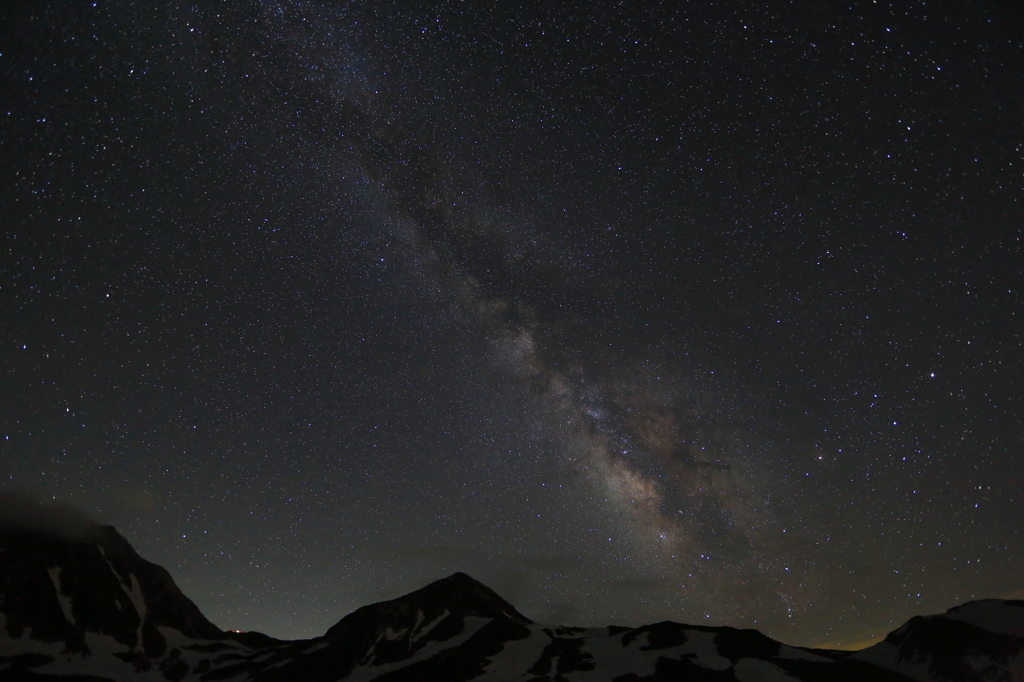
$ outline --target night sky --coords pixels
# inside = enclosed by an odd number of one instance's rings
[[[757,628],[790,644],[861,647],[915,614],[937,612],[974,598],[1024,596],[1024,180],[1024,10],[1019,2],[546,2],[94,1],[2,3],[0,26],[0,484],[77,505],[119,529],[146,558],[163,565],[216,625],[291,637],[314,637],[359,605],[400,595],[460,569],[487,583],[531,618],[545,623],[637,625],[663,620]]]

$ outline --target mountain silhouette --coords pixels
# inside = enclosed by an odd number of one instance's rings
[[[110,526],[86,524],[70,534],[46,528],[11,528],[0,532],[0,682],[100,682],[136,680],[266,682],[466,682],[473,680],[556,682],[591,680],[630,682],[679,680],[756,682],[798,680],[812,682],[1024,682],[1024,601],[986,600],[958,606],[944,614],[915,617],[874,646],[854,653],[787,646],[754,630],[663,622],[635,628],[547,626],[533,622],[485,585],[459,572],[399,598],[363,606],[340,620],[320,637],[286,642],[255,632],[225,632],[209,621],[178,587],[166,570],[140,557],[125,538]]]

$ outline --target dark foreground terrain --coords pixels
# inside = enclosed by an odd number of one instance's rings
[[[0,530],[0,682],[29,681],[100,682],[104,680],[306,682],[349,680],[388,682],[498,680],[639,682],[643,680],[768,682],[794,680],[830,682],[859,681],[1024,682],[1024,601],[987,600],[968,603],[939,615],[915,617],[873,647],[853,653],[791,647],[754,631],[663,622],[639,627],[580,628],[535,624],[483,584],[460,572],[400,598],[363,607],[340,620],[320,638],[285,642],[257,633],[224,632],[211,623],[177,587],[166,570],[141,558],[111,526],[95,526],[71,539],[44,531]]]

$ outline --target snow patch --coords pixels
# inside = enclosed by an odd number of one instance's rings
[[[136,672],[133,665],[115,657],[114,653],[128,653],[127,649],[110,636],[87,631],[83,634],[90,654],[69,654],[64,652],[64,644],[60,642],[51,643],[33,642],[32,653],[44,653],[53,657],[53,661],[33,669],[34,672],[53,675],[91,675],[118,680],[132,679],[141,682],[167,682],[157,668],[144,672]],[[29,648],[25,646],[23,641],[19,641],[18,653],[27,653]]]
[[[422,610],[417,609],[416,620],[410,632],[415,633],[419,628],[425,616]]]
[[[414,634],[411,638],[411,642],[415,643],[421,638],[425,636],[435,627],[450,614],[449,610],[446,608],[439,616],[425,625],[421,631],[416,632],[414,627]],[[418,627],[419,618],[416,622]]]
[[[60,576],[62,569],[61,567],[47,568],[51,581],[55,588],[57,597],[66,620],[72,625],[76,625],[72,610],[72,602],[70,598],[62,593],[62,588]]]
[[[899,649],[890,642],[883,641],[868,648],[851,654],[849,658],[880,666],[887,669],[896,671],[914,679],[927,682],[932,679],[929,668],[931,662],[930,658],[920,658],[913,661],[901,661],[899,657]]]
[[[656,662],[659,657],[673,657],[681,652],[681,646],[655,651],[642,651],[639,647],[648,645],[647,634],[642,638],[638,638],[625,647],[621,644],[624,633],[611,635],[607,628],[596,628],[580,634],[586,638],[582,650],[591,656],[595,669],[590,671],[580,671],[573,673],[573,680],[593,682],[601,682],[632,673],[642,678],[654,675]]]
[[[464,620],[464,626],[463,631],[454,637],[440,642],[432,642],[412,656],[401,661],[377,666],[370,664],[362,664],[354,669],[349,677],[345,678],[345,682],[367,682],[386,673],[432,657],[445,650],[460,646],[493,619],[473,616],[467,616]]]
[[[134,606],[140,618],[140,621],[144,620],[147,612],[147,606],[139,583],[134,573],[129,573],[131,584],[131,588],[127,595]]]
[[[388,628],[376,638],[374,642],[369,648],[364,658],[358,665],[361,666],[372,666],[376,657],[375,652],[378,643],[383,639],[387,641],[394,641],[400,639],[407,631],[398,629]],[[431,622],[423,632],[410,637],[410,644],[414,643],[419,639],[428,633],[450,613],[446,608],[445,610],[438,618]]]
[[[693,661],[696,665],[713,670],[723,671],[732,666],[732,662],[719,654],[715,642],[716,633],[696,630],[686,630],[688,641],[680,648],[683,654],[695,654]]]
[[[830,663],[834,663],[834,660],[825,656],[819,655],[786,645],[781,645],[777,657],[782,659],[791,660],[804,660],[812,662]]]
[[[330,646],[330,642],[320,642],[313,645],[301,652],[301,655],[303,655],[315,652],[321,650]]]
[[[6,617],[4,617],[4,628],[0,630],[0,655],[9,656],[24,653],[41,653],[49,655],[60,655],[66,644],[62,642],[44,642],[33,639],[31,627],[26,627],[19,638],[12,637],[6,627]]]
[[[115,570],[113,565],[108,558],[104,549],[101,545],[96,545],[97,548],[109,567],[112,574],[120,582],[122,582],[120,578],[119,573]]]
[[[402,638],[406,631],[403,629],[398,629],[388,628],[383,632],[382,638],[387,641],[395,641]]]
[[[735,665],[733,671],[739,682],[792,682],[798,679],[787,674],[781,669],[768,661],[752,658],[741,658]]]
[[[530,632],[529,637],[519,640],[513,640],[505,643],[503,649],[491,659],[480,679],[497,680],[511,679],[520,676],[534,664],[541,656],[546,646],[551,642],[551,638],[544,632],[541,626],[529,626]]]

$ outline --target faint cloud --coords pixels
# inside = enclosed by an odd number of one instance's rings
[[[0,530],[26,530],[49,533],[72,540],[84,540],[93,537],[101,524],[87,512],[76,506],[65,502],[60,502],[32,491],[14,488],[0,488]]]

